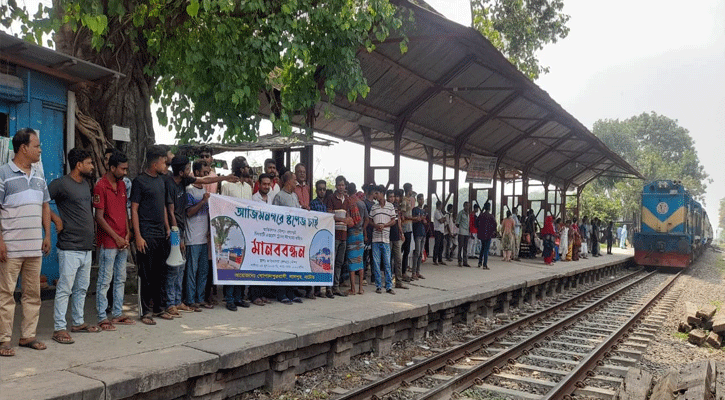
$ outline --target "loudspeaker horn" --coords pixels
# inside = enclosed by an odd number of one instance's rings
[[[181,253],[180,248],[180,233],[178,227],[175,226],[171,228],[170,238],[171,244],[171,250],[169,256],[166,261],[166,265],[173,267],[177,267],[185,264],[185,261]]]

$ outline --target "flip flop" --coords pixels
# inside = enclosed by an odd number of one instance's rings
[[[76,333],[82,332],[85,333],[97,333],[101,332],[102,329],[96,326],[86,324],[85,322],[83,325],[77,326],[72,326],[71,328],[71,332]]]
[[[128,317],[124,316],[112,318],[111,323],[121,325],[135,325],[135,321],[134,321]]]
[[[65,329],[60,331],[53,332],[52,339],[55,341],[61,344],[72,344],[75,342],[74,341]]]
[[[8,342],[2,342],[4,343],[0,343],[0,357],[10,357],[15,356],[15,352],[14,351],[8,344]]]
[[[174,317],[172,315],[165,311],[164,311],[157,314],[155,315],[158,317],[165,320],[172,320]]]
[[[36,350],[45,350],[46,348],[45,344],[41,342],[36,339],[34,339],[29,342],[25,343],[19,342],[18,346],[23,347],[24,347]]]
[[[108,320],[106,319],[100,322],[99,322],[98,326],[101,330],[106,331],[116,331],[116,327]]]
[[[140,318],[141,322],[147,325],[156,325],[156,323],[151,316],[147,315],[144,316]]]

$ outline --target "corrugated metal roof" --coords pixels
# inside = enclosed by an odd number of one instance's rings
[[[123,77],[121,73],[53,50],[23,40],[0,31],[0,59],[32,69],[48,73],[72,83],[87,81],[96,81],[110,76]]]
[[[393,152],[395,126],[404,126],[401,144],[401,155],[442,164],[445,150],[447,166],[454,167],[454,153],[460,153],[460,168],[466,169],[468,156],[475,154],[500,157],[500,167],[509,170],[528,171],[530,178],[570,189],[585,184],[597,176],[642,177],[640,173],[598,139],[584,126],[518,70],[476,30],[455,23],[405,0],[391,0],[394,4],[414,10],[416,23],[408,32],[408,51],[401,55],[398,36],[377,44],[375,52],[359,51],[358,57],[371,90],[367,98],[350,103],[342,96],[338,96],[334,104],[323,102],[316,107],[319,114],[314,130],[364,145],[363,126],[371,129],[373,148]],[[269,109],[263,101],[262,114],[269,115]],[[295,117],[294,123],[304,124],[303,117]]]

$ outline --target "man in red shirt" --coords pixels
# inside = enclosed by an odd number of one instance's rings
[[[130,232],[126,207],[127,201],[126,187],[123,178],[127,175],[128,165],[127,157],[122,153],[114,152],[109,159],[107,172],[95,185],[93,193],[93,205],[96,210],[95,219],[98,226],[96,241],[100,248],[98,277],[96,294],[99,325],[100,329],[111,331],[116,330],[114,324],[133,325],[134,321],[122,315],[126,274],[126,263],[130,237]],[[110,321],[106,312],[108,304],[107,293],[113,280],[113,293],[112,318]]]

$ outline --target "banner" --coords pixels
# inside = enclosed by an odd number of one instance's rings
[[[275,206],[253,201],[212,194],[209,200],[210,232],[213,245],[212,252],[214,275],[214,284],[233,285],[331,286],[333,282],[334,258],[334,214],[307,211],[303,209]]]
[[[466,177],[466,183],[474,183],[491,184],[496,171],[497,157],[488,157],[472,154],[468,165]]]

